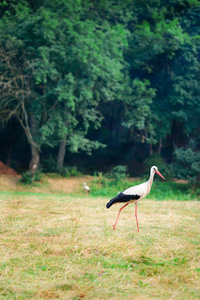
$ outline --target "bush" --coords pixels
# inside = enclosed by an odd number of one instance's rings
[[[39,182],[41,180],[42,174],[40,170],[37,170],[34,175],[29,171],[26,171],[26,172],[22,174],[20,181],[21,182],[26,185],[29,185],[34,183],[35,182]]]
[[[199,176],[200,178],[200,152],[195,149],[195,145],[194,141],[191,141],[188,147],[184,149],[185,148],[176,148],[174,152],[175,161],[173,165],[175,174],[176,177],[182,179],[187,179],[191,185],[195,188],[199,185],[200,185]]]
[[[82,174],[78,171],[76,166],[71,166],[73,167],[63,167],[59,172],[59,174],[63,177],[69,178],[70,177],[77,177],[81,175]]]
[[[104,176],[108,178],[115,179],[117,181],[124,179],[128,176],[127,171],[127,166],[121,165],[117,165],[119,166],[116,166],[108,172],[108,173]]]

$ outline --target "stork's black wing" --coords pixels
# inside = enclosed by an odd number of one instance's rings
[[[140,196],[136,194],[137,195],[133,195],[125,194],[122,192],[120,194],[113,198],[107,203],[106,207],[109,208],[114,204],[117,203],[122,203],[126,202],[125,203],[130,201],[133,200],[137,200],[141,197]]]

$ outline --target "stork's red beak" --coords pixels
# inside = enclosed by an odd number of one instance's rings
[[[158,170],[154,171],[163,179],[165,180],[165,179],[162,175]]]

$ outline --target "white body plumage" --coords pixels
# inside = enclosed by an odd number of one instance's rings
[[[155,174],[155,170],[158,171],[157,167],[153,166],[150,171],[150,175],[149,180],[143,183],[129,188],[123,191],[122,193],[126,195],[137,195],[140,197],[138,200],[132,199],[134,200],[130,200],[130,202],[138,202],[140,201],[150,192],[153,181],[154,176]]]

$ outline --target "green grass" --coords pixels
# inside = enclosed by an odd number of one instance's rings
[[[162,201],[144,200],[138,204],[138,214],[140,229],[140,234],[137,230],[134,214],[134,205],[130,205],[122,211],[116,230],[114,232],[111,226],[114,222],[120,206],[114,206],[107,210],[105,206],[110,197],[83,196],[71,196],[40,194],[6,193],[0,192],[0,237],[1,241],[0,254],[0,299],[115,299],[200,299],[200,242],[199,235],[200,221],[199,214],[200,210],[198,201],[175,201],[162,199]],[[161,186],[159,182],[152,187],[151,197],[154,188],[156,193],[157,187]]]

